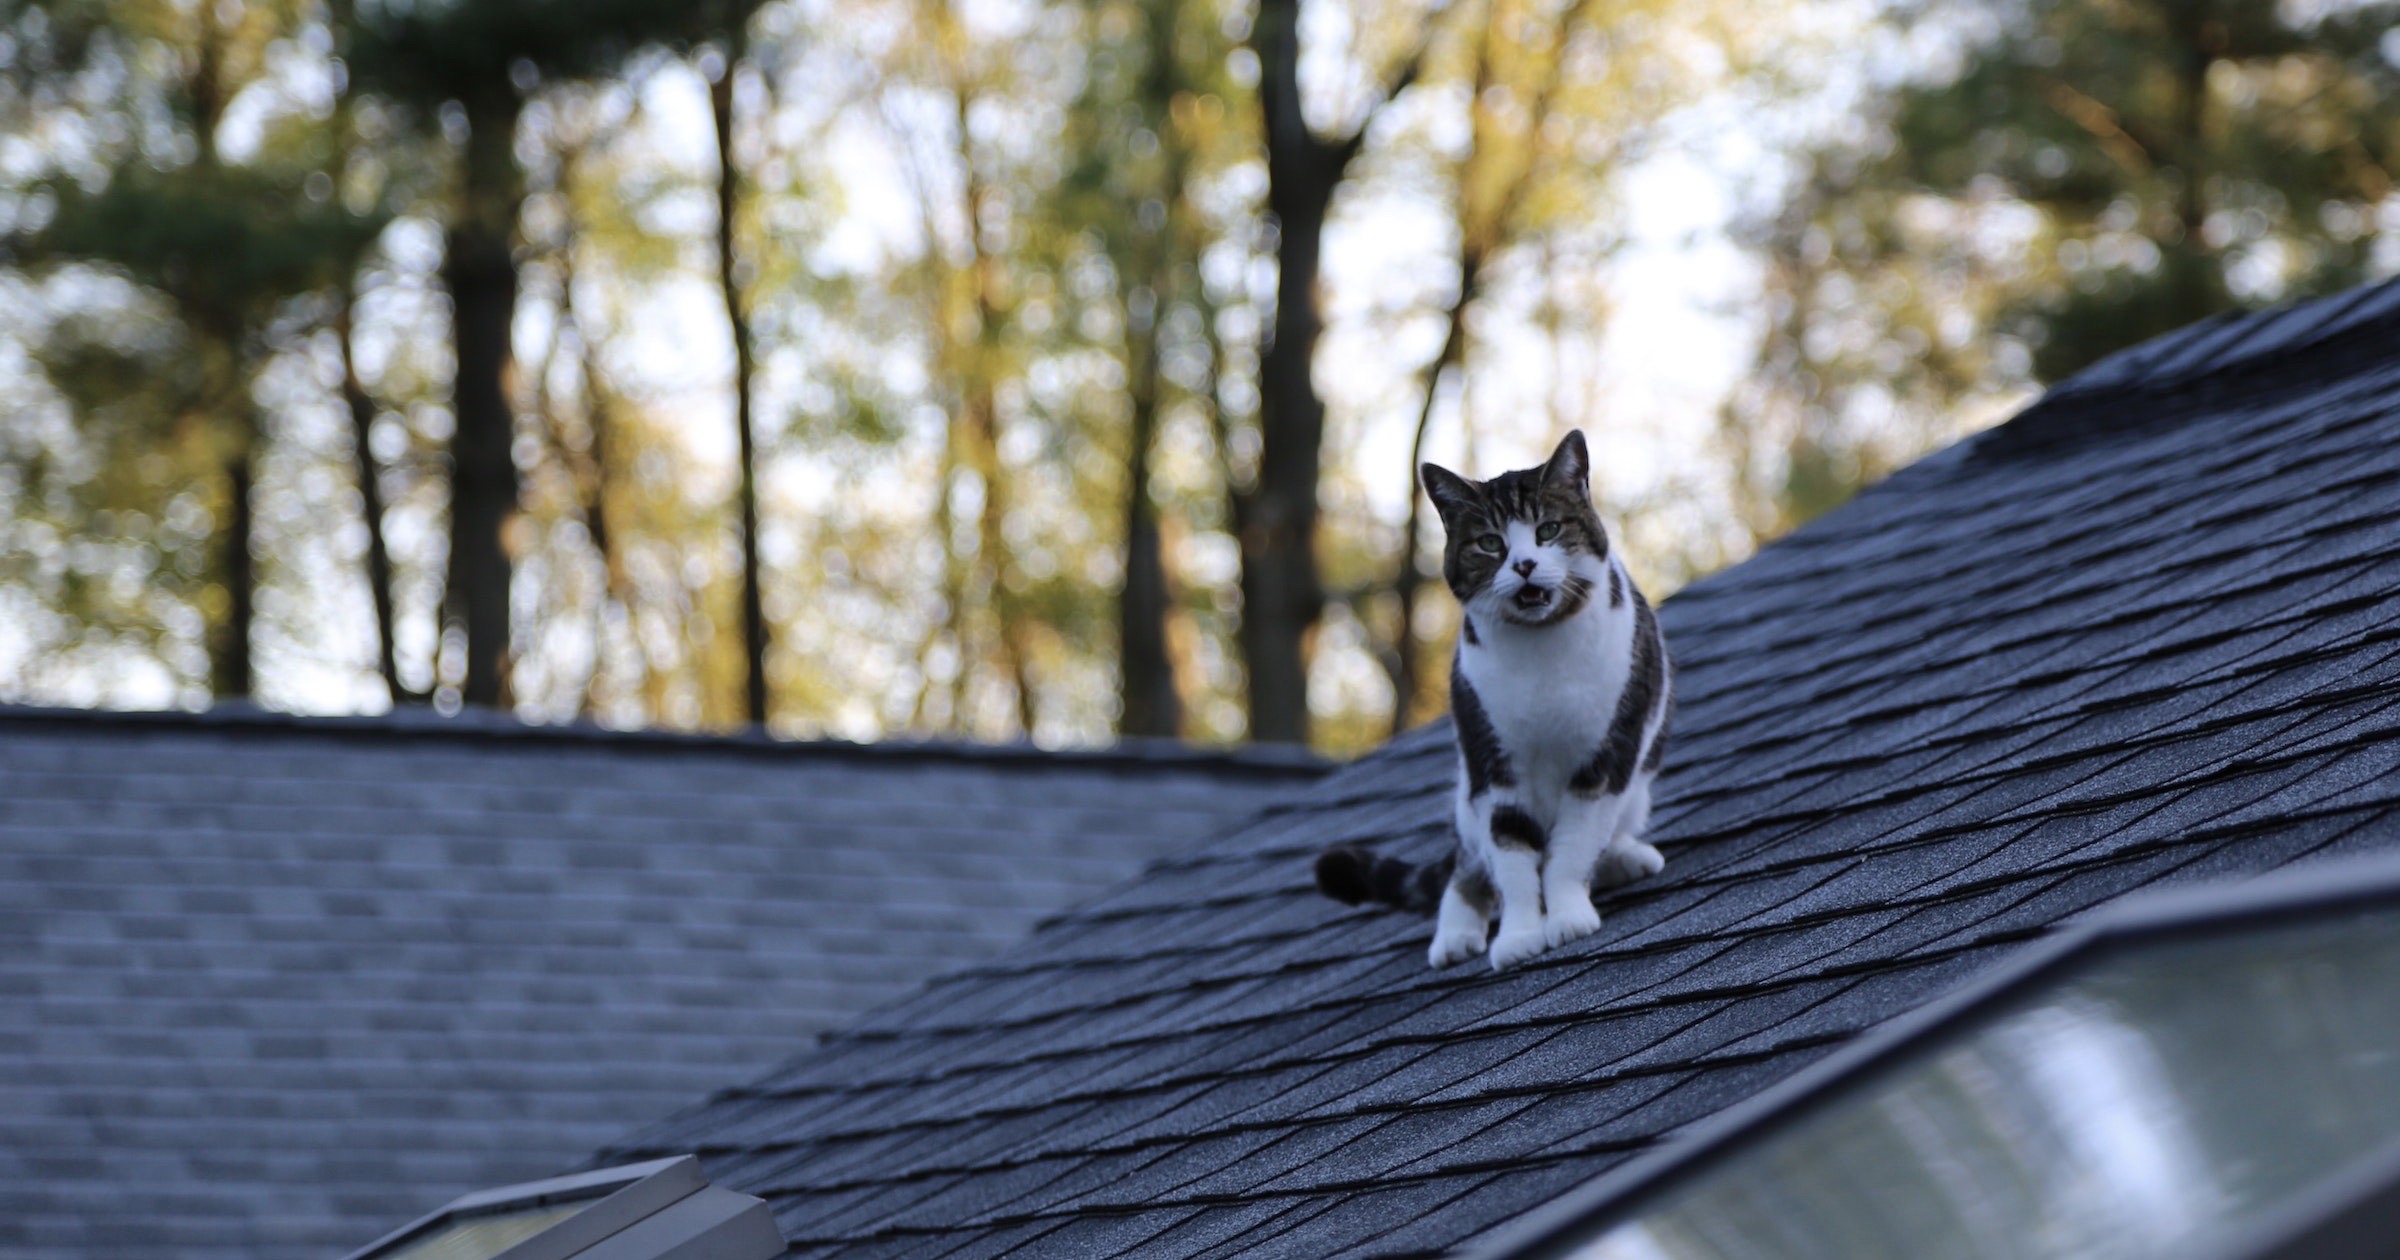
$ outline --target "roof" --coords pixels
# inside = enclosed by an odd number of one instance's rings
[[[696,1150],[722,1183],[768,1198],[797,1256],[1427,1256],[1465,1245],[1990,967],[2072,915],[2140,888],[2233,876],[2400,839],[2400,289],[2388,286],[2292,311],[2226,320],[2102,365],[2000,429],[1916,464],[1744,563],[1689,587],[1662,606],[1681,701],[1651,834],[1670,857],[1663,875],[1602,897],[1600,932],[1509,972],[1424,967],[1425,920],[1338,907],[1311,891],[1310,859],[1338,841],[1429,859],[1445,850],[1452,757],[1446,725],[1412,732],[1297,798],[1046,925],[1014,950],[937,981],[765,1076],[609,1148],[604,1158]]]
[[[934,745],[868,747],[526,727],[501,718],[290,719],[261,714],[139,715],[0,710],[0,1251],[14,1257],[339,1255],[464,1191],[551,1174],[634,1124],[768,1069],[817,1031],[901,994],[929,975],[994,954],[1038,921],[1322,773],[1306,758],[1135,746],[1083,754]]]

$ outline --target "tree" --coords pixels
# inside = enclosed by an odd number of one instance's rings
[[[231,27],[221,6],[201,5],[188,16],[171,7],[132,6],[108,16],[108,33],[128,41],[177,49],[181,75],[172,94],[191,147],[188,162],[162,166],[151,154],[125,154],[97,190],[64,180],[52,186],[56,209],[47,226],[21,243],[20,256],[36,265],[100,264],[168,297],[185,334],[190,373],[182,390],[147,396],[163,409],[150,426],[204,451],[222,487],[215,605],[208,632],[211,692],[220,699],[246,698],[253,689],[252,643],[257,574],[252,544],[259,420],[252,393],[264,324],[286,298],[344,283],[386,218],[378,208],[355,214],[335,202],[310,198],[288,173],[229,164],[219,154],[218,135],[228,101],[261,68],[267,43],[282,33],[282,15],[264,5],[233,9]],[[64,387],[96,382],[71,369],[51,374]],[[85,357],[89,347],[53,346],[53,360]],[[75,400],[88,416],[104,409],[87,390]]]
[[[663,6],[634,0],[577,3],[571,0],[455,0],[451,2],[379,7],[361,13],[351,47],[351,72],[363,88],[390,96],[431,116],[450,108],[463,128],[454,199],[446,229],[443,278],[451,296],[454,375],[449,579],[446,600],[465,630],[467,663],[462,701],[495,707],[509,702],[511,560],[502,534],[520,494],[514,457],[515,409],[508,395],[517,286],[513,244],[525,191],[513,148],[525,95],[545,80],[572,80],[611,73],[641,46],[692,44],[745,19],[754,4],[739,0]]]
[[[1750,229],[1769,260],[1773,320],[1752,380],[1727,413],[1728,434],[1753,486],[1754,530],[1769,534],[1840,501],[1857,484],[1941,435],[1939,416],[1986,413],[2029,386],[2060,379],[2112,351],[2225,309],[2305,296],[2357,283],[2372,266],[2369,247],[2400,156],[2400,77],[2382,49],[2400,6],[2370,2],[2302,21],[2287,7],[2222,0],[2130,0],[2112,5],[2026,0],[1998,9],[1937,2],[1896,6],[1894,19],[1913,29],[1945,28],[1967,48],[1958,65],[1929,68],[1873,101],[1868,125],[1808,152],[1776,211]]]
[[[1424,498],[1416,482],[1444,373],[1464,369],[1468,345],[1468,312],[1479,296],[1493,255],[1509,244],[1537,209],[1527,194],[1549,166],[1541,131],[1551,121],[1554,102],[1570,73],[1569,42],[1596,34],[1593,21],[1607,8],[1597,0],[1582,0],[1547,24],[1519,6],[1493,0],[1473,33],[1473,66],[1468,97],[1472,142],[1454,173],[1457,231],[1455,295],[1445,309],[1442,345],[1426,368],[1408,463],[1409,507],[1400,535],[1401,556],[1394,582],[1397,610],[1389,661],[1394,696],[1390,730],[1395,735],[1414,723],[1420,709],[1422,652],[1417,633],[1419,591],[1434,573],[1426,568],[1420,536]],[[1494,108],[1494,100],[1507,100],[1511,108]],[[1607,163],[1586,162],[1587,171]]]
[[[1181,734],[1182,706],[1168,645],[1168,621],[1172,600],[1157,504],[1152,492],[1153,457],[1168,386],[1161,358],[1166,351],[1164,317],[1175,304],[1192,265],[1181,245],[1191,144],[1176,120],[1174,107],[1187,79],[1179,54],[1181,6],[1154,2],[1140,14],[1145,42],[1131,51],[1142,72],[1133,93],[1151,157],[1150,170],[1127,172],[1134,214],[1113,216],[1121,234],[1131,237],[1118,251],[1128,366],[1123,578],[1118,591],[1119,734],[1170,738]]]
[[[1609,178],[1648,121],[1716,54],[1679,6],[1656,0],[1331,0],[1170,4],[1157,0],[842,0],[772,6],[739,32],[719,13],[634,12],[626,3],[242,0],[210,15],[284,14],[274,75],[229,72],[228,166],[396,216],[361,263],[269,304],[242,344],[255,358],[262,650],[271,701],[321,709],[447,684],[530,717],[701,726],[771,716],[778,731],[1091,740],[1109,733],[1299,739],[1350,749],[1379,738],[1394,715],[1436,705],[1443,616],[1407,617],[1429,557],[1406,552],[1390,473],[1414,421],[1434,452],[1502,436],[1496,410],[1589,426],[1588,376],[1614,219]],[[226,467],[185,396],[205,385],[200,341],[168,292],[83,266],[46,289],[12,267],[0,336],[40,347],[105,451],[59,426],[69,409],[0,353],[0,397],[37,397],[40,424],[0,435],[0,606],[52,600],[39,642],[0,668],[60,700],[103,659],[171,650],[174,695],[194,697],[207,585],[221,567]],[[94,196],[127,151],[184,166],[146,93],[181,100],[182,61],[98,56],[83,78],[53,77],[39,38],[0,72],[54,94],[61,171]],[[60,546],[58,536],[167,537],[121,505],[170,484],[172,546]],[[29,224],[69,200],[16,175],[0,209]],[[1355,273],[1340,248],[1397,221],[1396,255]],[[733,327],[732,390],[721,392],[710,309]],[[132,448],[167,429],[198,435],[164,453]],[[191,27],[190,0],[154,0],[157,12]]]
[[[1261,367],[1260,451],[1256,481],[1233,494],[1235,532],[1241,548],[1242,652],[1247,678],[1251,739],[1270,742],[1305,742],[1309,735],[1307,644],[1326,600],[1316,558],[1319,484],[1322,475],[1325,410],[1313,379],[1315,351],[1324,324],[1318,296],[1324,228],[1336,192],[1367,140],[1374,107],[1345,134],[1322,136],[1308,123],[1301,91],[1300,0],[1261,0],[1250,46],[1259,60],[1268,207],[1275,225],[1277,280],[1273,327]],[[1427,49],[1422,35],[1391,78],[1384,102],[1397,97],[1417,79]]]
[[[1121,576],[1116,588],[1117,733],[1130,737],[1174,737],[1183,733],[1185,680],[1179,680],[1169,637],[1176,596],[1165,547],[1155,462],[1167,413],[1178,405],[1213,409],[1213,401],[1195,396],[1189,372],[1179,384],[1170,360],[1214,359],[1213,348],[1192,344],[1196,315],[1195,212],[1188,195],[1193,172],[1205,159],[1199,102],[1210,87],[1208,66],[1225,52],[1204,8],[1147,0],[1118,0],[1095,8],[1084,88],[1067,142],[1077,157],[1054,196],[1061,221],[1100,241],[1113,276],[1120,356],[1124,365],[1122,423]]]
[[[736,78],[742,71],[748,47],[746,22],[734,21],[723,34],[723,46],[702,53],[704,77],[708,78],[717,163],[717,275],[734,351],[735,423],[738,449],[737,504],[742,559],[741,628],[745,673],[745,709],[749,723],[762,726],[769,719],[768,628],[764,611],[759,551],[758,460],[754,411],[755,338],[744,292],[737,242],[742,175],[736,159],[735,126]]]
[[[403,684],[397,663],[394,570],[386,535],[388,507],[382,487],[382,472],[371,441],[379,407],[362,379],[357,361],[355,315],[359,299],[355,258],[336,292],[332,328],[340,346],[342,396],[350,416],[355,478],[366,535],[366,573],[374,617],[376,666],[391,704],[421,703],[428,698]],[[326,174],[334,191],[348,187],[363,139],[359,134],[353,97],[346,82],[337,91],[328,124]],[[326,15],[335,36],[355,29],[353,0],[329,0]]]

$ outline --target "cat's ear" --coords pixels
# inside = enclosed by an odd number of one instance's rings
[[[1422,465],[1420,472],[1425,489],[1447,527],[1461,512],[1471,508],[1479,501],[1480,496],[1475,483],[1435,464],[1429,462]]]
[[[1590,463],[1588,449],[1584,436],[1579,429],[1568,432],[1544,466],[1543,476],[1544,484],[1572,491],[1577,497],[1589,497]]]

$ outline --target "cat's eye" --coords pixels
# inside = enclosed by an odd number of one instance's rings
[[[1547,522],[1539,526],[1535,533],[1537,542],[1546,544],[1556,539],[1563,528],[1562,524],[1558,522]]]
[[[1477,537],[1474,541],[1477,548],[1485,552],[1498,553],[1504,550],[1505,542],[1500,535],[1488,533]]]

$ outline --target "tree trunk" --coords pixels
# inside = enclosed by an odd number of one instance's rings
[[[253,556],[255,424],[250,393],[250,365],[245,358],[240,307],[186,291],[177,300],[203,340],[209,373],[206,405],[213,409],[210,418],[235,446],[223,463],[226,504],[219,568],[227,596],[224,618],[207,630],[211,693],[216,700],[248,699],[254,690],[253,649],[256,568]],[[214,170],[219,164],[217,137],[227,97],[223,82],[223,33],[215,6],[201,4],[196,13],[198,27],[185,77],[200,168]]]
[[[605,650],[611,624],[621,625],[640,673],[637,690],[647,696],[653,689],[649,653],[640,649],[640,625],[636,617],[634,584],[612,526],[610,495],[614,425],[593,324],[581,315],[575,297],[577,284],[576,243],[583,235],[583,226],[570,207],[552,262],[558,277],[559,307],[552,345],[571,335],[576,348],[583,419],[588,433],[588,445],[578,460],[562,438],[553,443],[573,473],[581,515],[590,543],[602,569],[605,593],[591,608],[591,631],[595,648],[593,667],[586,679],[578,711],[587,714],[597,711],[605,678]],[[559,188],[573,189],[585,145],[569,144],[557,151]]]
[[[467,703],[498,708],[509,703],[511,561],[502,534],[518,505],[518,474],[513,460],[514,416],[507,392],[513,355],[511,336],[518,281],[510,246],[523,194],[512,146],[519,108],[514,96],[502,94],[468,103],[469,134],[461,176],[461,200],[447,234],[443,276],[451,297],[456,373],[454,378],[450,550],[446,599],[450,615],[465,624],[467,663],[462,698]]]
[[[1424,392],[1413,435],[1408,468],[1411,483],[1408,510],[1401,541],[1402,557],[1395,580],[1398,610],[1392,673],[1394,693],[1391,733],[1396,736],[1410,726],[1418,683],[1417,662],[1418,648],[1414,627],[1418,596],[1428,575],[1423,568],[1419,538],[1424,491],[1415,482],[1424,459],[1425,440],[1443,373],[1463,363],[1465,345],[1465,312],[1480,283],[1480,259],[1470,251],[1462,251],[1459,295],[1449,310],[1444,344],[1425,374]]]
[[[354,350],[357,257],[345,260],[345,272],[337,297],[334,332],[339,340],[343,373],[342,393],[353,424],[355,470],[367,540],[366,567],[375,623],[377,668],[391,706],[424,702],[425,696],[408,691],[399,680],[396,663],[393,575],[385,530],[385,505],[378,464],[371,448],[371,428],[377,409],[358,372]],[[362,141],[355,128],[352,94],[346,86],[335,97],[330,128],[336,147],[325,173],[341,188]],[[352,0],[333,0],[328,10],[337,39],[343,39],[355,18]]]
[[[562,263],[562,305],[577,342],[583,391],[584,418],[589,435],[586,474],[581,480],[583,519],[590,542],[601,564],[607,597],[593,609],[594,644],[603,643],[612,604],[628,635],[638,645],[640,633],[635,614],[635,586],[611,521],[609,492],[614,422],[600,370],[599,357],[589,324],[573,314],[571,264]],[[593,709],[601,674],[596,657],[592,678],[588,680],[583,704],[586,711]],[[653,673],[648,652],[637,650],[633,653],[642,675],[642,689],[647,693]]]
[[[724,69],[710,89],[719,170],[717,250],[718,276],[735,352],[736,423],[739,452],[738,508],[742,563],[742,636],[745,658],[745,712],[748,723],[762,726],[770,717],[766,664],[770,636],[764,616],[758,543],[757,468],[753,406],[754,343],[735,266],[739,174],[733,150],[733,88],[746,40],[738,22],[728,33]]]
[[[1419,682],[1414,622],[1419,594],[1430,575],[1423,567],[1418,537],[1424,493],[1417,483],[1428,428],[1443,372],[1462,367],[1466,352],[1466,312],[1480,295],[1486,261],[1508,235],[1509,219],[1523,203],[1538,167],[1539,135],[1561,83],[1568,44],[1577,26],[1593,21],[1591,0],[1581,0],[1559,19],[1551,45],[1549,67],[1526,112],[1523,156],[1500,180],[1488,185],[1474,179],[1477,159],[1487,153],[1508,154],[1508,147],[1483,133],[1493,117],[1483,106],[1495,69],[1493,14],[1476,51],[1476,69],[1469,98],[1472,111],[1470,152],[1459,170],[1458,294],[1446,313],[1445,341],[1427,372],[1409,460],[1409,505],[1395,581],[1399,617],[1391,666],[1395,695],[1391,731],[1395,736],[1408,727]],[[1498,189],[1487,201],[1474,196],[1475,187]]]
[[[1175,6],[1162,0],[1148,7],[1149,41],[1142,107],[1162,147],[1163,169],[1155,194],[1162,211],[1154,228],[1146,226],[1139,209],[1131,281],[1125,300],[1128,389],[1131,418],[1126,473],[1124,577],[1119,599],[1120,735],[1170,738],[1181,734],[1182,708],[1166,629],[1172,601],[1156,504],[1150,492],[1152,454],[1164,392],[1158,340],[1165,314],[1176,299],[1186,160],[1171,108],[1180,80],[1176,65]]]
[[[2182,231],[2181,249],[2189,260],[2174,273],[2182,293],[2171,326],[2200,319],[2223,305],[2218,277],[2221,264],[2206,241],[2207,198],[2206,194],[2209,73],[2215,59],[2209,21],[2178,6],[2170,6],[2170,24],[2179,45],[2176,57],[2181,99],[2177,152],[2169,155],[2179,168],[2181,186],[2176,208]]]
[[[996,646],[1015,695],[1017,734],[1030,738],[1038,714],[1030,674],[1030,649],[1014,589],[1014,570],[1005,533],[1009,502],[1000,452],[995,377],[1001,354],[1001,335],[1006,316],[1002,294],[1001,260],[986,249],[982,215],[987,193],[971,149],[969,119],[972,97],[963,87],[955,95],[955,116],[963,181],[964,224],[970,250],[968,278],[974,319],[970,358],[962,388],[961,427],[967,439],[967,462],[984,481],[977,552],[987,611],[993,621]]]
[[[1136,328],[1129,319],[1128,352],[1134,363],[1129,379],[1132,415],[1127,470],[1124,578],[1119,601],[1120,661],[1120,735],[1172,737],[1180,733],[1181,708],[1165,633],[1170,597],[1158,520],[1149,485],[1161,381],[1155,343],[1155,318]]]
[[[968,687],[971,630],[968,609],[970,580],[957,541],[958,520],[954,495],[960,467],[959,455],[964,442],[962,420],[954,414],[947,425],[936,471],[935,528],[940,540],[943,626],[928,644],[946,639],[953,653],[953,668],[947,682],[945,725],[951,731],[963,731]],[[927,726],[927,711],[935,692],[929,676],[912,722],[921,728]]]
[[[214,627],[210,647],[211,681],[213,696],[219,700],[249,698],[254,688],[252,662],[255,574],[252,546],[254,512],[251,444],[243,442],[241,449],[227,458],[224,468],[228,506],[222,541],[221,569],[228,595],[226,617]]]
[[[1256,486],[1235,499],[1235,524],[1241,552],[1243,609],[1240,638],[1247,676],[1251,739],[1296,744],[1308,739],[1307,648],[1325,602],[1314,553],[1324,411],[1311,377],[1314,350],[1322,325],[1317,299],[1323,226],[1353,144],[1328,144],[1311,133],[1303,117],[1299,85],[1299,0],[1261,0],[1254,39],[1263,70],[1261,88],[1269,179],[1268,206],[1277,224],[1279,277],[1272,340],[1263,357],[1260,460]]]
[[[1015,697],[1015,722],[1019,736],[1031,737],[1037,713],[1030,672],[1030,649],[1012,588],[1013,567],[1004,530],[1009,508],[1004,486],[1005,473],[998,449],[996,394],[985,371],[980,369],[969,387],[964,412],[968,462],[983,482],[983,497],[978,523],[978,568],[984,591],[984,605],[993,622],[994,638]],[[994,316],[988,304],[981,308],[988,320]],[[988,353],[978,357],[988,363]]]
[[[389,703],[395,706],[422,700],[404,688],[397,674],[394,641],[393,575],[384,532],[384,506],[378,465],[371,448],[370,435],[377,408],[359,376],[353,354],[352,327],[354,293],[344,284],[335,318],[335,331],[341,346],[343,374],[342,390],[351,417],[355,456],[355,470],[367,535],[367,574],[375,621],[378,672],[387,689]]]

